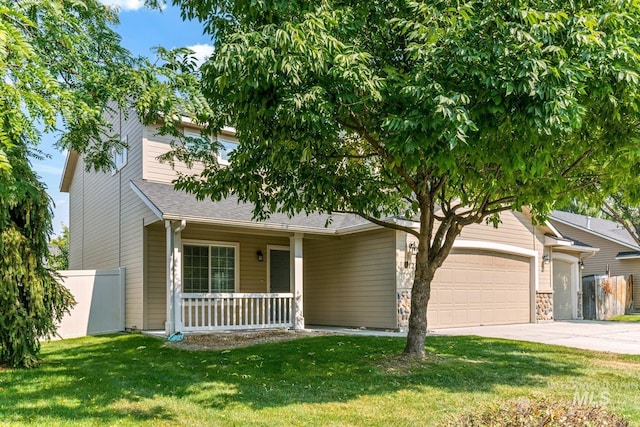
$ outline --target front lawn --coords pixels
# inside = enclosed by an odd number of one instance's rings
[[[84,338],[43,344],[41,368],[31,370],[0,369],[0,424],[77,425],[262,425],[440,425],[459,413],[521,397],[572,400],[576,397],[602,404],[632,420],[640,420],[640,356],[619,356],[530,343],[472,337],[428,337],[427,348],[432,355],[427,362],[398,365],[394,356],[402,351],[404,339],[356,336],[324,336],[222,351],[188,351],[167,347],[164,340],[133,334]]]
[[[609,320],[607,321],[628,322],[640,322],[640,314],[630,314],[626,315],[620,315],[606,320]]]

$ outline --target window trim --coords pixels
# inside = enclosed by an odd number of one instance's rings
[[[115,147],[111,149],[111,154],[112,160],[114,164],[114,168],[112,171],[112,176],[116,174],[126,166],[128,162],[128,135],[121,138],[123,146],[119,153]],[[120,162],[117,160],[121,160]]]
[[[199,240],[183,239],[181,243],[181,273],[182,293],[202,293],[200,292],[186,292],[184,288],[185,267],[184,252],[184,246],[193,246],[208,247],[208,266],[207,270],[208,274],[208,294],[221,292],[211,292],[211,247],[233,247],[235,252],[234,269],[234,288],[233,293],[240,292],[240,242],[219,241]]]
[[[202,135],[199,131],[191,128],[183,128],[183,136],[191,138],[209,138],[210,142],[214,140],[212,136],[206,136]],[[220,143],[224,142],[233,144],[237,146],[239,145],[239,142],[236,140],[222,136],[223,137],[219,136],[214,139]],[[227,166],[231,163],[227,160],[224,160],[219,150],[216,154],[216,157],[219,165]]]

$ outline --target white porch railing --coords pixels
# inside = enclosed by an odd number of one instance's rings
[[[183,293],[178,295],[178,307],[182,331],[204,331],[244,329],[281,328],[294,326],[293,293]]]

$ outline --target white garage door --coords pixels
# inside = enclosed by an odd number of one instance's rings
[[[463,326],[528,323],[530,319],[530,264],[528,258],[498,253],[459,250],[451,253],[434,278],[428,310],[428,328]]]

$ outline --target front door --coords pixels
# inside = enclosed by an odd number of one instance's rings
[[[290,285],[290,254],[288,249],[269,249],[269,262],[270,292],[275,293],[287,293],[291,292]]]
[[[572,300],[574,280],[572,269],[572,264],[570,263],[555,259],[553,262],[553,288],[554,292],[553,297],[553,308],[554,320],[569,320],[573,318],[573,307]]]

